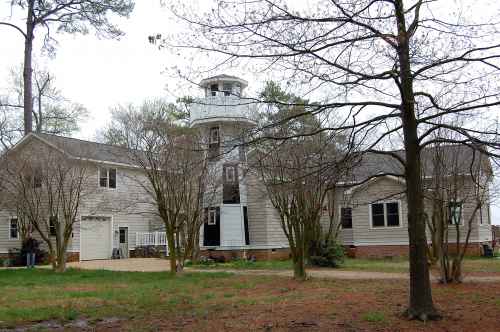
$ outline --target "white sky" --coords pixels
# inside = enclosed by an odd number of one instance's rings
[[[55,86],[61,90],[63,95],[72,101],[83,104],[90,111],[90,118],[82,127],[81,132],[75,136],[85,139],[94,139],[97,130],[103,127],[109,119],[109,109],[117,104],[138,103],[148,98],[164,97],[174,101],[176,97],[184,96],[186,86],[184,82],[177,81],[165,73],[164,69],[169,68],[182,61],[191,61],[165,51],[161,51],[155,46],[148,43],[147,36],[158,32],[166,34],[176,31],[176,25],[170,17],[168,9],[162,7],[159,0],[136,0],[135,8],[129,20],[119,20],[119,26],[127,34],[119,40],[98,39],[92,32],[87,36],[62,34],[53,36],[58,40],[55,57],[50,58],[39,52],[41,45],[35,45],[34,52],[38,63],[55,75]],[[0,94],[4,94],[9,78],[9,70],[22,63],[24,42],[18,32],[6,26],[0,26]],[[0,0],[0,20],[8,20],[22,25],[22,14],[15,12],[11,15],[10,0]],[[256,76],[244,76],[242,77],[250,81],[250,89],[262,86],[262,79],[255,82]],[[496,205],[492,209],[493,223],[500,224],[500,208]]]
[[[147,36],[156,32],[168,29],[165,9],[161,7],[158,0],[137,0],[136,6],[129,20],[123,20],[119,25],[126,34],[121,40],[98,39],[93,33],[84,36],[63,34],[55,36],[59,43],[54,58],[50,59],[46,56],[39,54],[36,46],[34,52],[37,56],[37,62],[42,64],[55,75],[55,86],[59,88],[65,97],[86,106],[90,112],[91,116],[88,122],[82,126],[82,132],[78,136],[89,139],[93,137],[96,130],[104,124],[109,115],[109,108],[119,103],[140,102],[146,98],[168,96],[164,88],[167,78],[162,72],[162,68],[168,65],[168,52],[159,51],[156,47],[148,43]],[[24,43],[19,33],[10,27],[0,26],[0,39],[2,43],[0,51],[0,91],[4,91],[10,68],[22,64]],[[0,7],[0,19],[5,18],[10,12],[9,1],[1,0]]]

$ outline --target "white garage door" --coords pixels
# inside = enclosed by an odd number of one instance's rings
[[[111,246],[111,218],[105,217],[86,216],[81,218],[80,229],[81,245],[80,256],[80,260],[108,259],[111,258],[112,249]]]

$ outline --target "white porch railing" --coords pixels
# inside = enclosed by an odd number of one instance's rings
[[[136,232],[136,246],[160,246],[167,245],[166,233],[164,232]]]
[[[246,119],[255,123],[257,119],[257,107],[255,101],[250,99],[241,98],[237,96],[229,96],[219,95],[217,96],[213,96],[197,99],[194,103],[190,105],[190,120],[191,124],[197,121],[215,118],[227,118],[225,117],[233,118]]]

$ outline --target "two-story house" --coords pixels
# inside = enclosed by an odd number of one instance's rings
[[[202,252],[231,257],[246,255],[255,256],[259,259],[288,257],[289,253],[287,240],[282,230],[278,215],[267,197],[257,176],[247,170],[247,149],[245,145],[245,132],[257,125],[255,101],[245,98],[246,81],[234,76],[220,75],[202,80],[200,84],[204,94],[192,104],[190,112],[190,126],[199,129],[205,139],[211,166],[219,178],[216,198],[206,202],[204,223],[200,230],[200,245]],[[165,234],[162,230],[161,223],[154,214],[155,207],[142,186],[148,181],[131,159],[127,150],[121,147],[51,135],[31,133],[21,140],[11,151],[54,149],[74,159],[92,163],[90,177],[94,179],[95,190],[86,197],[73,232],[69,249],[71,260],[110,259],[114,250],[119,248],[125,257],[140,246],[166,246]],[[352,170],[353,178],[339,184],[336,195],[335,221],[340,225],[340,241],[359,257],[405,255],[408,251],[407,206],[404,194],[405,184],[401,177],[389,175],[374,178],[368,181],[362,181],[378,174],[402,174],[402,167],[389,157],[382,155],[364,154]],[[0,257],[7,255],[9,248],[21,247],[15,211],[0,209]],[[471,252],[479,253],[480,244],[491,240],[490,203],[487,199],[471,224]],[[447,153],[463,162],[461,176],[467,184],[471,152],[465,148],[447,147]],[[461,242],[469,225],[464,222],[472,213],[469,202],[453,201],[453,213],[461,213]],[[427,181],[432,177],[431,153],[427,150],[422,155]],[[486,162],[480,164],[486,172],[491,172],[491,166]],[[450,243],[454,238],[453,227],[450,227]],[[431,213],[428,203],[426,209]]]

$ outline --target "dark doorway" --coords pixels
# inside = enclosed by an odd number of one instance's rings
[[[213,208],[205,208],[204,210],[205,215],[204,230],[204,246],[220,246],[220,207],[215,207]]]

